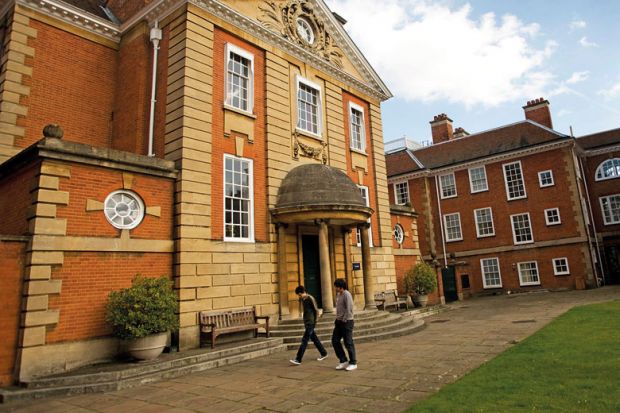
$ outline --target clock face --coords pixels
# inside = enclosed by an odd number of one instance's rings
[[[314,32],[310,23],[305,19],[301,17],[297,19],[297,33],[303,41],[304,41],[308,44],[312,44],[314,41]]]

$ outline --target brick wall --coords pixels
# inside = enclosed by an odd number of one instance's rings
[[[223,162],[224,154],[236,154],[236,140],[234,135],[224,138],[224,115],[225,59],[225,44],[229,42],[253,54],[254,58],[254,116],[254,139],[253,144],[244,139],[243,148],[243,157],[253,159],[254,195],[254,229],[256,241],[268,241],[268,218],[266,186],[266,158],[265,149],[266,145],[265,122],[265,58],[262,50],[222,30],[216,29],[214,38],[213,79],[213,146],[212,180],[212,203],[213,207],[212,216],[212,234],[214,239],[223,239]]]
[[[111,117],[116,79],[116,52],[112,49],[79,37],[32,19],[30,23],[38,32],[36,39],[30,39],[29,46],[34,47],[36,51],[36,59],[28,58],[26,63],[33,66],[32,78],[24,78],[24,84],[30,87],[30,96],[22,98],[22,104],[28,107],[28,117],[18,119],[18,125],[25,127],[25,137],[16,139],[15,145],[19,147],[27,147],[42,137],[42,129],[46,124],[57,123],[63,127],[67,139],[96,146],[109,146],[111,129]]]
[[[38,165],[32,165],[0,180],[0,211],[0,234],[13,235],[24,235],[28,234],[28,208],[32,202],[32,197],[30,192],[33,187],[38,171]]]
[[[84,236],[117,237],[120,231],[108,223],[102,210],[86,211],[86,207],[88,199],[103,202],[108,194],[116,190],[123,189],[123,176],[121,172],[99,167],[72,165],[70,179],[61,179],[59,190],[69,192],[69,205],[58,207],[57,218],[67,218],[67,236]],[[138,194],[142,199],[146,207],[161,206],[161,216],[157,217],[146,214],[141,224],[136,228],[131,230],[131,238],[162,239],[172,239],[172,212],[173,184],[172,180],[136,174],[132,174],[133,179],[130,189]]]
[[[59,323],[52,328],[48,329],[47,343],[54,343],[73,340],[79,340],[108,335],[112,332],[110,328],[105,322],[105,305],[110,292],[115,290],[130,287],[132,278],[137,274],[150,277],[170,276],[172,269],[172,254],[164,253],[143,253],[139,254],[125,253],[94,253],[66,252],[63,265],[52,269],[52,280],[62,280],[62,294],[50,296],[49,303],[50,310],[60,310],[60,316]]]
[[[0,302],[2,302],[2,311],[0,311],[0,331],[2,331],[2,344],[0,348],[0,386],[6,386],[12,384],[13,378],[13,372],[18,342],[19,325],[20,321],[23,273],[26,243],[22,242],[5,240],[0,239],[0,277],[2,284],[0,291]]]

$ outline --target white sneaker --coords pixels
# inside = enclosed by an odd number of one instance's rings
[[[350,364],[344,369],[347,371],[351,371],[357,369],[357,364]]]
[[[301,364],[301,362],[295,359],[292,359],[288,361],[293,365],[296,365],[297,366]]]
[[[321,361],[327,358],[328,356],[328,354],[323,355],[325,356],[319,356],[321,357],[317,358],[317,361]]]
[[[350,365],[349,364],[348,362],[343,362],[341,363],[336,366],[336,370],[341,370],[346,368]]]

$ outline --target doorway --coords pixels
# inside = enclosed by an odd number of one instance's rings
[[[318,235],[301,235],[302,245],[303,267],[304,281],[304,285],[308,293],[313,296],[316,300],[318,307],[322,309],[322,301],[321,284],[320,269],[319,240]]]
[[[604,252],[606,264],[605,284],[620,284],[620,245],[610,245],[605,247]]]
[[[444,297],[446,302],[450,302],[458,300],[458,299],[455,270],[454,266],[450,266],[441,269],[444,292]]]

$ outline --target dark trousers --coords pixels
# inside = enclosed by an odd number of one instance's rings
[[[357,364],[355,351],[355,347],[353,341],[353,333],[354,321],[350,320],[345,322],[336,319],[332,337],[332,345],[336,354],[336,355],[341,363],[346,362],[347,360],[341,341],[344,340],[344,345],[348,353],[349,358],[348,360],[350,364]]]
[[[313,340],[312,341],[322,356],[326,355],[327,352],[322,344],[319,339],[315,332],[315,324],[305,325],[305,331],[302,337],[301,344],[298,350],[296,357],[297,361],[301,362],[309,341],[309,340]]]

